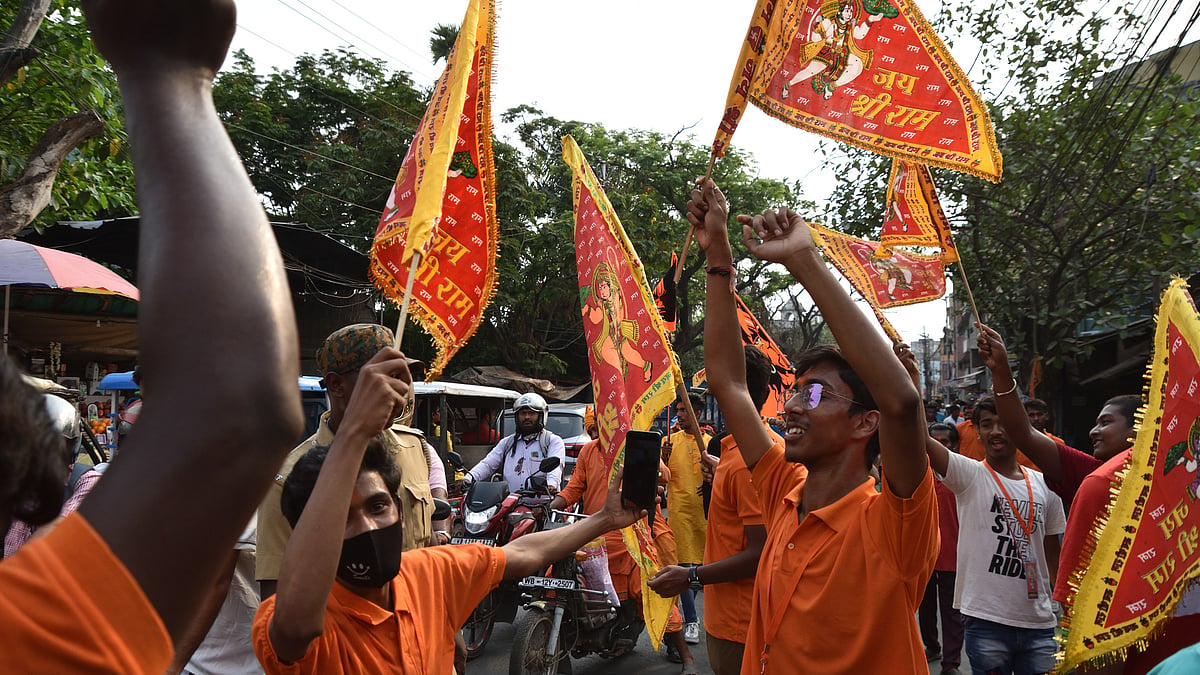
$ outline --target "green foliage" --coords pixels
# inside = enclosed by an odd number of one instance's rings
[[[8,185],[22,174],[30,153],[47,128],[64,117],[85,110],[95,110],[104,122],[105,130],[101,136],[82,142],[61,165],[52,193],[50,206],[33,222],[36,227],[44,227],[58,220],[79,220],[128,215],[136,211],[133,178],[116,79],[92,45],[81,12],[75,4],[55,1],[31,45],[39,51],[37,57],[0,88],[0,186]],[[0,26],[9,26],[21,3],[6,3],[0,9]]]

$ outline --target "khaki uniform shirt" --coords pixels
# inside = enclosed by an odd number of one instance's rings
[[[421,431],[397,424],[383,432],[384,444],[391,452],[401,471],[400,506],[404,520],[404,551],[428,545],[432,532],[431,520],[434,509],[433,499],[429,485],[429,457],[425,450]],[[335,435],[328,425],[329,412],[322,416],[318,430],[289,453],[275,478],[258,510],[258,537],[256,567],[256,581],[277,580],[284,552],[292,530],[281,511],[280,500],[283,484],[295,463],[313,447],[332,444]]]

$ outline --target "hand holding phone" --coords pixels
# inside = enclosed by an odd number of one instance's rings
[[[622,499],[653,514],[655,510],[660,458],[661,434],[654,431],[641,431],[631,430],[626,434],[624,469],[622,489]]]

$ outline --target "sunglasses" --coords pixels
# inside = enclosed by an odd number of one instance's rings
[[[801,409],[807,411],[816,409],[824,397],[829,397],[841,399],[860,407],[866,407],[849,397],[845,396],[832,391],[826,391],[824,385],[818,382],[810,382],[793,392],[793,396],[799,397],[799,400]]]

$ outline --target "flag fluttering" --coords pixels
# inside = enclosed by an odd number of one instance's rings
[[[1183,593],[1200,575],[1200,470],[1200,316],[1184,282],[1176,278],[1165,291],[1158,312],[1144,408],[1137,417],[1134,444],[1125,470],[1118,473],[1107,515],[1096,519],[1086,550],[1094,551],[1072,571],[1070,594],[1059,631],[1060,651],[1056,672],[1065,672],[1084,662],[1104,663],[1106,655],[1121,654],[1133,646],[1143,646],[1172,614]]]
[[[668,333],[672,333],[676,330],[677,320],[677,290],[674,278],[674,271],[678,263],[678,253],[672,252],[669,268],[653,289],[653,295],[657,309],[662,320],[665,329]]]
[[[960,261],[948,221],[938,199],[928,166],[907,160],[894,159],[888,185],[885,215],[880,238],[880,247],[876,254],[887,258],[894,246],[940,247],[942,260],[947,263]]]
[[[608,199],[574,139],[567,135],[563,140],[563,156],[573,173],[573,192],[577,264],[583,319],[601,448],[612,472],[623,462],[626,433],[632,429],[650,430],[655,416],[675,399],[676,389],[684,381],[667,338],[640,260]],[[627,547],[641,571],[643,617],[656,650],[661,641],[674,598],[664,598],[645,586],[661,565],[645,520],[621,531]]]
[[[726,104],[713,147],[715,155],[722,157],[749,101],[771,115],[791,125],[893,158],[910,159],[999,181],[1003,163],[988,112],[957,63],[912,0],[758,0],[736,64]]]
[[[377,287],[397,306],[403,301],[415,254],[416,265],[410,309],[418,322],[431,336],[438,354],[428,368],[427,379],[435,378],[454,354],[476,331],[494,292],[497,235],[490,93],[495,15],[495,0],[471,0],[455,45],[391,190],[371,251],[370,276]]]
[[[941,255],[923,255],[894,249],[890,256],[878,257],[879,243],[853,237],[814,223],[809,223],[815,242],[821,247],[825,256],[873,307],[881,309],[929,301],[942,297],[946,290],[944,266]]]
[[[744,345],[757,347],[771,361],[773,368],[770,379],[770,390],[768,398],[760,412],[767,417],[777,417],[789,395],[789,391],[795,382],[795,371],[786,355],[737,294],[735,295],[738,318]]]

